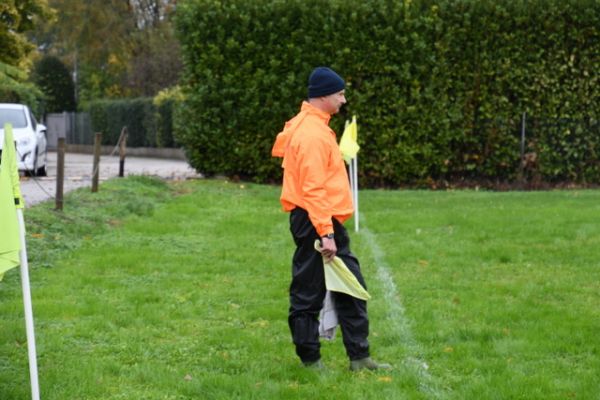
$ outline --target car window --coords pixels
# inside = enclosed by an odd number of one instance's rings
[[[14,128],[23,128],[27,127],[26,115],[22,109],[0,109],[0,128],[3,129],[5,123],[11,123]]]
[[[37,121],[34,116],[29,109],[30,120],[31,118],[32,126],[34,131],[36,130],[37,122]]]

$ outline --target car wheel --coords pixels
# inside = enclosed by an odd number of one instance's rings
[[[35,153],[33,165],[31,170],[27,170],[25,174],[31,177],[35,177],[37,172],[38,158],[37,151],[38,151],[36,147],[35,152]]]
[[[46,164],[47,162],[47,153],[44,157],[44,161],[45,161],[44,165],[40,167],[37,167],[37,158],[35,166],[36,166],[35,172],[36,176],[47,176]]]
[[[39,167],[36,171],[36,176],[47,176],[46,166],[45,165],[41,167]]]

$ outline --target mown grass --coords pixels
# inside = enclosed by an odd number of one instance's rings
[[[400,289],[408,320],[415,322],[413,332],[430,367],[430,374],[442,383],[448,397],[460,399],[530,399],[599,398],[600,344],[597,333],[600,327],[600,226],[597,222],[600,215],[600,193],[596,191],[580,191],[485,193],[459,192],[369,192],[363,204],[368,226],[384,251],[390,274]]]
[[[32,284],[42,399],[418,399],[497,399],[598,398],[600,285],[598,262],[600,191],[519,193],[389,191],[361,192],[362,231],[352,236],[373,298],[370,302],[372,355],[396,366],[392,373],[349,373],[341,339],[323,345],[323,357],[329,372],[322,374],[299,367],[287,329],[287,293],[292,246],[286,215],[279,210],[277,187],[214,181],[200,181],[169,184],[143,177],[106,182],[97,195],[82,190],[70,195],[63,217],[41,204],[27,211]],[[18,271],[10,271],[0,286],[0,399],[28,399],[27,358]]]

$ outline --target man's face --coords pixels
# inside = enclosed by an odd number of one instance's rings
[[[345,94],[345,90],[340,90],[342,91],[323,97],[325,107],[327,108],[327,112],[332,115],[338,113],[342,105],[346,104]]]

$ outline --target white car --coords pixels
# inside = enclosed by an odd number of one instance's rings
[[[43,124],[38,123],[27,105],[18,104],[0,103],[0,152],[4,143],[4,127],[5,123],[12,123],[14,140],[16,141],[17,159],[18,169],[28,175],[37,176],[45,176],[47,163],[47,143],[46,128]]]

